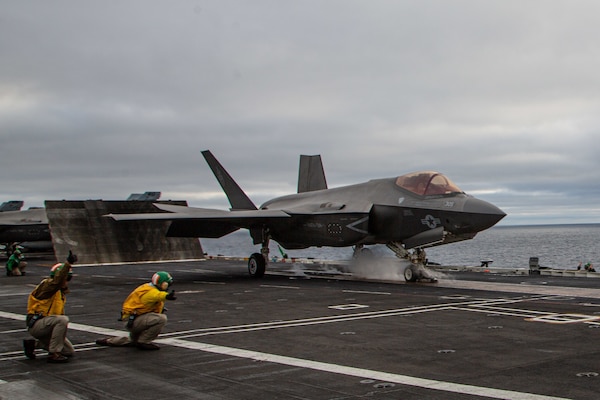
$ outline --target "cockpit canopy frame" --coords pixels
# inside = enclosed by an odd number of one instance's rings
[[[440,196],[459,193],[464,193],[460,188],[444,175],[435,171],[419,171],[399,176],[396,180],[396,184],[400,187],[421,196]]]

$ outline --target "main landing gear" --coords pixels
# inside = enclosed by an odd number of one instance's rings
[[[248,263],[248,271],[251,276],[258,279],[263,277],[265,273],[269,255],[269,242],[270,238],[267,234],[263,234],[263,239],[261,251],[260,253],[253,253],[250,257]]]
[[[266,269],[266,261],[264,257],[261,253],[253,253],[250,257],[248,263],[248,270],[250,275],[255,278],[259,278],[263,277]]]
[[[426,255],[424,250],[420,248],[417,248],[412,252],[407,251],[402,244],[398,242],[390,242],[385,245],[393,251],[398,258],[409,260],[411,264],[407,266],[404,271],[404,277],[407,282],[415,282],[419,280],[428,280],[431,282],[436,282],[437,280],[429,271],[425,266]]]

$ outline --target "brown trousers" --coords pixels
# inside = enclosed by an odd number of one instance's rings
[[[167,321],[167,317],[165,314],[153,313],[147,313],[137,316],[134,321],[132,328],[128,329],[130,333],[129,337],[112,337],[108,339],[108,343],[113,346],[125,346],[130,344],[143,343],[150,343],[157,338]]]
[[[60,353],[66,356],[70,356],[74,355],[74,348],[72,344],[66,336],[69,319],[66,315],[53,315],[44,317],[35,322],[34,326],[28,329],[29,333],[38,340],[36,347],[45,349],[52,353]]]

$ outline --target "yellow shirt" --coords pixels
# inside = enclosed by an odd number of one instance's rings
[[[27,314],[40,314],[44,316],[53,315],[64,315],[64,308],[66,301],[66,294],[68,290],[66,283],[68,278],[68,274],[71,269],[71,264],[65,263],[62,268],[58,271],[54,277],[44,279],[29,295],[27,309]]]
[[[59,290],[50,297],[46,299],[38,299],[32,293],[28,299],[27,314],[40,314],[44,316],[55,315],[64,315],[64,308],[66,301],[66,297],[63,292]]]
[[[131,314],[139,315],[151,312],[160,313],[163,311],[164,303],[168,292],[161,291],[149,282],[136,288],[126,299],[123,304],[122,313],[122,318],[127,319]]]

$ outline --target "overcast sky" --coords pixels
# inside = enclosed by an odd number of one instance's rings
[[[48,1],[0,0],[0,182],[3,188],[0,201],[25,200],[25,208],[43,205],[43,200],[124,199],[132,192],[162,191],[162,199],[186,199],[191,206],[225,208],[230,206],[200,153],[209,148],[256,203],[296,191],[299,154],[321,154],[330,188],[425,169],[442,171],[467,193],[491,202],[509,214],[500,224],[600,223],[600,1],[580,1],[322,0],[158,1]]]

